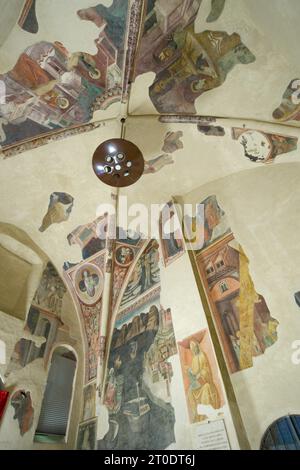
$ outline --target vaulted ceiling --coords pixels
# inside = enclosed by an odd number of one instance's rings
[[[1,0],[0,71],[0,140],[3,149],[24,141],[93,122],[119,116],[127,107],[131,115],[181,114],[250,119],[271,122],[286,122],[291,125],[299,125],[299,64],[297,46],[298,16],[300,12],[300,3],[296,0],[195,0],[104,0],[100,3],[83,0],[64,2],[57,0],[39,0],[13,1]]]
[[[99,203],[110,200],[111,190],[99,182],[92,171],[91,160],[95,148],[106,139],[120,137],[122,129],[121,118],[126,117],[125,136],[140,146],[146,161],[146,172],[137,184],[120,192],[129,196],[129,201],[161,202],[173,195],[184,194],[201,185],[243,171],[258,168],[255,164],[300,162],[297,150],[300,121],[300,74],[298,46],[298,22],[300,7],[299,0],[104,0],[73,0],[65,3],[60,0],[0,0],[0,130],[1,184],[0,219],[23,229],[47,252],[59,269],[66,257],[75,260],[78,254],[75,247],[66,246],[67,236],[75,227],[95,220]],[[64,223],[39,231],[48,205],[63,192],[74,202],[71,218],[66,215]]]

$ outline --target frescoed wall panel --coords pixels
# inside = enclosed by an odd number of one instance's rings
[[[242,248],[235,239],[228,226],[225,214],[219,206],[215,196],[211,196],[202,203],[207,207],[207,201],[213,201],[209,215],[205,209],[205,217],[204,224],[198,226],[199,232],[204,230],[204,237],[205,241],[203,247],[195,252],[197,265],[212,309],[213,316],[229,369],[231,373],[254,366],[253,358],[262,354],[277,341],[277,331],[278,321],[272,317],[263,297],[257,293],[249,272],[249,262]],[[212,237],[212,231],[206,231],[209,227],[216,231],[217,237]]]
[[[112,306],[114,309],[119,296],[126,277],[133,263],[136,256],[139,251],[142,240],[137,240],[136,246],[130,243],[128,243],[129,239],[125,239],[121,243],[117,241],[115,247],[114,261],[113,272],[113,286],[114,286],[112,294]]]
[[[98,443],[98,449],[164,449],[175,441],[174,429],[175,419],[174,409],[171,404],[171,397],[170,386],[173,374],[172,367],[168,360],[172,356],[177,354],[177,350],[170,309],[164,309],[160,304],[160,276],[158,262],[159,258],[157,241],[153,239],[144,243],[144,247],[129,263],[135,263],[131,276],[126,278],[121,300],[113,313],[114,323],[110,347],[104,392],[104,403],[109,415],[109,429],[107,433]],[[119,290],[119,286],[114,282],[113,289]],[[122,245],[118,244],[116,254]]]
[[[74,229],[67,237],[68,242],[70,246],[74,245],[78,245],[80,247],[82,254],[82,260],[86,260],[94,255],[98,253],[106,248],[108,220],[107,214],[99,217],[90,223],[84,224],[86,225],[81,225]],[[71,263],[65,260],[64,266],[64,270],[68,270],[69,268],[73,267],[78,263]]]
[[[239,34],[235,33],[230,35],[223,31],[203,31],[196,34],[194,25],[202,0],[180,0],[167,4],[162,0],[146,1],[147,6],[143,33],[138,52],[136,68],[136,76],[152,71],[157,75],[149,89],[149,96],[156,110],[160,113],[179,113],[192,114],[196,113],[195,100],[204,93],[222,85],[233,68],[239,64],[245,65],[256,61],[255,56],[243,43]],[[208,18],[209,22],[216,20],[221,14],[225,3],[213,1],[212,6],[212,11]]]
[[[158,250],[159,246],[156,240],[153,239],[149,242],[142,255],[138,259],[129,280],[121,301],[120,306],[122,310],[130,304],[134,303],[140,296],[148,295],[159,286],[160,279],[159,262],[159,252]]]
[[[85,379],[86,383],[96,378],[97,374],[98,359],[100,354],[101,320],[102,306],[102,297],[104,286],[104,280],[106,253],[105,249],[90,258],[88,262],[83,261],[65,271],[65,277],[68,283],[75,301],[78,307],[80,314],[84,332],[86,349],[86,356]]]
[[[173,408],[170,402],[170,383],[172,376],[172,368],[167,359],[177,352],[171,316],[170,312],[160,308],[158,297],[149,304],[132,311],[130,319],[114,330],[111,345],[104,401],[109,413],[109,430],[104,439],[98,442],[98,449],[107,449],[111,448],[122,449],[163,449],[175,441],[174,430],[175,417]]]
[[[121,99],[124,55],[125,50],[128,1],[113,0],[112,4],[108,7],[100,3],[94,6],[76,11],[79,19],[91,21],[98,28],[99,33],[94,42],[96,49],[95,55],[84,51],[69,51],[61,41],[48,41],[46,37],[26,48],[21,54],[13,67],[0,75],[1,96],[0,107],[0,148],[4,149],[15,144],[63,129],[88,123],[93,119],[94,110],[104,110]],[[20,21],[21,27],[30,33],[38,31],[37,20],[34,15],[35,2],[27,2]],[[50,16],[55,17],[57,12],[52,11]],[[74,36],[78,31],[74,30]]]
[[[24,329],[24,337],[20,338],[16,344],[5,374],[7,376],[12,372],[22,368],[39,358],[43,358],[46,366],[51,349],[56,337],[59,328],[63,326],[61,319],[63,299],[66,292],[66,288],[62,280],[51,262],[48,263],[44,271],[28,312],[26,322]]]
[[[212,348],[211,341],[207,330],[202,330],[178,343],[186,396],[189,415],[191,423],[201,422],[209,418],[209,412],[221,409],[224,405],[224,399],[221,387],[218,369]]]

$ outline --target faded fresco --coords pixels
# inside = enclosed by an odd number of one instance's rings
[[[200,422],[209,418],[209,412],[208,416],[203,413],[202,409],[215,411],[222,408],[224,404],[224,399],[220,382],[218,368],[214,355],[208,330],[203,330],[178,343],[180,359],[181,363],[190,422],[193,423]]]
[[[198,131],[203,134],[207,136],[212,136],[221,137],[225,136],[225,129],[221,126],[206,125],[199,123],[197,126]]]
[[[35,360],[40,358],[44,358],[44,363],[46,364],[59,327],[63,325],[59,318],[44,310],[39,310],[32,305],[28,314],[27,321],[24,329],[25,335],[27,331],[33,336],[31,340],[24,337],[19,340],[16,344],[6,371],[5,376],[8,376],[11,372],[19,370]]]
[[[88,305],[94,305],[100,297],[103,291],[104,281],[103,274],[96,264],[89,263],[85,263],[83,266],[77,269],[74,280],[76,293],[82,302]]]
[[[82,259],[85,260],[91,257],[106,248],[106,235],[108,224],[108,220],[107,215],[103,215],[105,216],[100,216],[92,222],[84,225],[80,225],[69,234],[67,238],[68,242],[70,246],[74,245],[78,245],[82,252]],[[67,270],[77,264],[66,261],[64,264],[64,269]]]
[[[207,125],[212,123],[216,123],[217,119],[216,117],[210,116],[189,115],[181,114],[170,114],[168,115],[162,115],[158,117],[158,121],[162,123],[169,124],[173,123],[178,124],[178,123],[191,124],[202,124]]]
[[[72,210],[74,198],[70,195],[66,193],[62,192],[54,192],[50,195],[50,199],[48,209],[43,219],[41,227],[40,226],[39,231],[43,232],[53,224],[56,223],[60,223],[64,221],[68,220]]]
[[[66,292],[66,287],[52,264],[49,261],[43,273],[28,313],[24,330],[23,337],[16,343],[4,376],[7,376],[12,372],[20,369],[37,359],[43,358],[45,366],[50,354],[51,348],[55,340],[58,330],[63,324],[60,318],[62,311],[63,298]]]
[[[171,384],[173,372],[169,358],[177,354],[177,350],[170,309],[164,309],[160,303],[160,282],[158,242],[153,240],[140,240],[134,246],[136,250],[134,258],[129,268],[122,268],[116,264],[119,269],[129,269],[120,285],[113,279],[113,296],[116,300],[112,314],[114,321],[105,380],[103,384],[103,402],[107,409],[109,417],[109,429],[104,438],[98,441],[98,449],[165,449],[175,441],[174,429],[175,419],[174,410],[171,404]]]
[[[120,293],[131,266],[133,266],[134,260],[136,257],[144,242],[140,237],[135,234],[122,233],[122,229],[118,228],[118,239],[116,242],[114,252],[113,279],[113,284],[114,288],[112,294],[112,305],[113,309],[116,305],[116,303],[120,298]]]
[[[26,48],[10,71],[0,75],[0,83],[5,92],[0,104],[0,146],[5,147],[48,133],[64,128],[80,125],[91,120],[95,109],[105,109],[111,104],[120,100],[121,95],[125,33],[127,17],[128,1],[114,0],[109,8],[99,4],[94,7],[77,11],[79,19],[92,21],[99,29],[99,34],[95,41],[97,51],[95,55],[91,55],[83,51],[69,51],[60,41],[49,42],[45,39]],[[28,11],[23,16],[24,24],[31,30],[37,27],[34,23],[34,5],[27,1]]]
[[[62,280],[53,265],[49,262],[47,266],[42,275],[41,281],[33,299],[32,303],[36,306],[51,312],[59,315],[61,314],[62,304],[63,297],[66,292],[66,288]]]
[[[181,140],[180,140],[183,136],[183,132],[181,131],[174,132],[171,131],[167,132],[164,139],[164,143],[162,149],[164,152],[169,153],[174,153],[175,151],[183,149],[183,144]]]
[[[285,154],[297,150],[298,138],[290,136],[268,133],[261,131],[242,128],[232,128],[232,138],[240,143],[244,150],[244,156],[251,161],[257,163],[273,163],[275,159],[278,155]]]
[[[106,250],[102,250],[89,259],[88,263],[83,261],[65,271],[65,277],[69,285],[73,297],[78,307],[83,328],[85,335],[84,339],[86,348],[85,375],[85,383],[86,383],[96,378],[98,361],[100,350],[101,322],[102,306],[102,296],[104,285],[104,277]]]
[[[14,417],[18,422],[21,436],[28,432],[32,426],[34,417],[34,410],[32,404],[31,396],[29,391],[25,392],[25,390],[17,390],[13,395],[11,399],[11,405],[14,409]]]
[[[82,260],[78,263],[64,262],[64,268],[65,278],[68,284],[74,300],[77,306],[80,318],[83,326],[85,346],[85,384],[97,377],[97,371],[98,359],[100,355],[101,331],[102,297],[104,287],[106,254],[107,254],[106,246],[107,226],[107,213],[103,216],[99,217],[92,222],[78,227],[69,234],[67,238],[70,245],[76,244],[80,246],[82,253]]]
[[[159,223],[159,229],[161,248],[164,262],[165,266],[167,266],[174,261],[180,257],[185,251],[182,233],[179,222],[174,205],[171,201],[165,205],[160,214]]]
[[[196,251],[207,247],[223,236],[231,232],[227,218],[225,213],[218,204],[216,196],[214,195],[208,197],[198,206],[196,215],[194,218],[188,217],[185,218],[186,234],[190,242],[193,243],[193,247]]]
[[[151,174],[156,173],[163,169],[166,166],[174,163],[174,161],[172,155],[168,154],[162,154],[149,160],[145,161],[144,174]]]
[[[82,421],[85,421],[90,419],[94,417],[96,413],[96,383],[91,383],[93,384],[88,384],[83,390],[83,408]]]
[[[76,445],[77,450],[95,450],[96,442],[96,435],[97,421],[93,420],[79,425],[78,431],[77,442],[77,447]]]
[[[150,174],[155,173],[159,171],[166,166],[175,163],[172,154],[178,150],[183,149],[183,143],[180,139],[184,136],[182,131],[172,132],[171,131],[166,133],[163,144],[162,149],[164,153],[156,157],[149,160],[145,161],[145,165],[144,174]]]
[[[9,148],[0,148],[0,156],[7,158],[17,155],[20,153],[40,147],[52,142],[56,142],[70,136],[77,135],[85,132],[89,132],[102,126],[105,127],[105,122],[101,123],[100,122],[96,123],[90,123],[80,126],[74,128],[62,129],[45,136],[41,137],[37,137],[29,141],[24,142]],[[1,134],[1,128],[0,131]]]
[[[283,95],[281,103],[278,108],[275,109],[273,113],[273,118],[278,121],[282,122],[289,121],[300,121],[300,79],[293,79],[288,86]]]
[[[142,254],[138,259],[135,265],[122,298],[120,306],[122,308],[126,307],[136,301],[139,296],[146,294],[159,286],[160,281],[159,258],[159,246],[156,240],[152,239],[148,244]]]
[[[235,33],[230,35],[222,31],[204,31],[197,34],[194,29],[194,24],[202,1],[180,0],[167,3],[163,0],[147,0],[146,5],[146,14],[143,33],[138,53],[136,67],[136,76],[150,71],[156,74],[154,82],[149,89],[149,96],[158,113],[180,113],[192,114],[196,112],[195,105],[196,99],[204,93],[222,85],[233,68],[238,64],[250,64],[256,60],[254,55],[243,43],[239,35]],[[222,13],[224,1],[212,1],[212,11],[207,21],[214,21]]]
[[[142,239],[141,234],[136,232],[132,230],[125,230],[121,227],[117,227],[116,230],[117,240],[119,243],[123,243],[127,245],[135,246],[136,247],[140,244]]]
[[[132,247],[124,245],[121,245],[116,248],[115,259],[116,262],[119,266],[124,267],[129,267],[134,259],[135,253]]]
[[[175,417],[173,408],[170,402],[170,382],[173,374],[171,364],[166,360],[177,352],[170,311],[161,309],[158,298],[145,308],[131,312],[131,317],[127,322],[114,329],[109,359],[104,401],[109,413],[109,430],[105,437],[98,444],[98,449],[164,449],[175,441],[174,430]]]
[[[208,238],[202,248],[195,252],[197,265],[211,306],[213,317],[229,370],[233,373],[253,366],[253,358],[262,354],[277,341],[277,331],[278,321],[272,317],[263,297],[257,293],[249,272],[249,262],[242,248],[235,239],[234,235],[228,227],[224,212],[219,206],[215,196],[211,196],[203,202],[211,199],[213,203],[210,208],[209,215],[214,224],[210,223],[205,212],[204,227],[199,226],[199,231],[207,231],[206,227],[212,226],[217,236]]]

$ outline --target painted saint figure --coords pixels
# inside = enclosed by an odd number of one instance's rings
[[[216,409],[220,408],[220,398],[215,383],[214,384],[211,368],[207,356],[201,349],[199,342],[193,339],[190,343],[190,349],[192,353],[192,360],[191,367],[187,369],[190,382],[188,393],[188,397],[193,415],[192,420],[194,422],[203,420],[205,418],[197,413],[197,405],[209,405]]]
[[[91,298],[95,295],[95,287],[98,285],[99,281],[99,277],[95,274],[90,274],[89,270],[84,270],[82,275],[82,279],[79,284],[79,287],[82,292],[86,292]]]
[[[117,355],[114,361],[114,367],[111,367],[108,374],[108,381],[105,396],[104,403],[107,407],[109,414],[115,414],[119,412],[121,408],[124,379],[123,375],[118,372],[122,364],[122,361],[120,355]]]

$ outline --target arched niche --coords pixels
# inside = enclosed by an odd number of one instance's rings
[[[25,320],[28,309],[35,291],[38,285],[43,268],[44,258],[39,251],[35,249],[34,244],[22,237],[22,232],[12,225],[8,231],[6,224],[0,223],[0,311],[12,316],[21,320]]]

